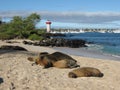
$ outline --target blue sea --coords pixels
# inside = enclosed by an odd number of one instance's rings
[[[72,39],[81,39],[85,40],[90,43],[92,44],[88,44],[88,48],[97,49],[100,51],[102,51],[102,52],[114,55],[120,56],[120,33],[98,33],[90,32],[88,33],[84,33],[70,34],[66,34],[67,38]]]

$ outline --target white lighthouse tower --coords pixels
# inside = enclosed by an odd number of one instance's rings
[[[48,34],[49,33],[51,28],[51,21],[48,20],[46,23],[47,29]]]

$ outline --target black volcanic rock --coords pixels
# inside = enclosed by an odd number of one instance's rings
[[[85,40],[73,39],[69,39],[59,38],[47,39],[49,38],[42,40],[39,42],[35,42],[25,41],[22,43],[27,44],[32,45],[30,44],[37,46],[48,46],[55,47],[53,46],[60,47],[69,47],[73,48],[86,47],[85,43],[87,42]]]
[[[46,33],[42,35],[41,36],[45,38],[49,38],[50,39],[52,37],[65,37],[66,35],[65,34],[55,33],[56,34],[50,33]]]

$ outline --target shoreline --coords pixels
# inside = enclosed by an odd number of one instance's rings
[[[11,41],[15,41],[19,43],[6,43],[6,41],[1,41],[0,39],[0,46],[3,45],[16,45],[21,46],[29,50],[30,51],[38,53],[41,51],[41,52],[45,52],[48,51],[50,53],[54,53],[52,52],[59,51],[65,53],[69,55],[77,56],[89,58],[101,59],[106,60],[120,61],[120,56],[115,55],[103,52],[99,50],[95,49],[88,48],[86,47],[76,48],[62,47],[50,47],[38,46],[30,45],[26,45],[21,42],[24,40],[9,40]],[[32,48],[29,48],[30,47]]]
[[[99,59],[112,60],[120,61],[120,56],[115,55],[106,53],[104,52],[102,52],[98,50],[90,50],[86,48],[75,48],[61,47],[53,47],[53,49],[60,51],[64,53],[77,56],[84,57],[92,58]]]

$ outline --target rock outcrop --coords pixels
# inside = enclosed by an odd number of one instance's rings
[[[0,47],[0,50],[16,50],[23,51],[27,51],[25,48],[18,46],[6,45],[4,45]]]
[[[54,38],[52,39],[45,39],[38,42],[37,42],[23,41],[24,44],[34,45],[39,46],[48,46],[55,47],[53,46],[60,47],[69,47],[73,48],[86,47],[85,43],[87,42],[85,40],[77,39],[70,39],[58,38]]]

